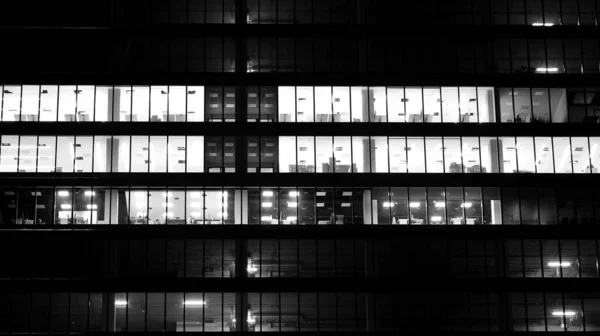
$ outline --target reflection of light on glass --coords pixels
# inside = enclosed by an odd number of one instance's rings
[[[273,204],[272,202],[262,202],[262,207],[265,208],[271,208]]]
[[[383,205],[384,208],[390,208],[394,206],[393,202],[384,202]]]
[[[89,210],[95,209],[94,210],[98,208],[96,204],[88,204],[87,207],[88,211]]]
[[[72,209],[72,208],[71,204],[61,204],[61,209],[68,210]]]
[[[64,190],[60,190],[62,191],[58,191],[58,196],[62,197],[66,197],[69,196],[69,192]]]
[[[262,194],[262,196],[267,197],[272,197],[273,195],[273,191],[263,191]]]
[[[95,192],[91,191],[85,191],[85,196],[95,196]]]
[[[263,221],[272,221],[273,217],[272,219],[272,216],[262,216],[261,219]]]
[[[256,323],[256,320],[252,313],[250,309],[248,309],[247,322],[248,324],[252,325]]]
[[[435,207],[438,208],[445,208],[445,203],[441,202],[435,202]]]
[[[127,301],[123,300],[116,300],[115,302],[115,306],[119,307],[123,307],[128,305]]]
[[[569,262],[549,262],[548,265],[550,267],[570,267],[571,265],[571,263]]]
[[[441,221],[442,219],[442,217],[440,216],[433,216],[432,215],[431,220],[435,222],[437,221]]]
[[[286,219],[286,220],[291,221],[296,221],[297,219],[297,217],[295,216],[288,216]]]
[[[289,197],[297,197],[299,196],[299,192],[297,191],[290,191],[289,193]]]
[[[419,208],[420,206],[420,202],[410,202],[409,206],[411,207],[409,208]]]
[[[470,208],[472,205],[472,203],[470,202],[466,202],[462,204],[461,207],[466,208]]]
[[[551,313],[553,314],[551,315],[556,316],[575,316],[576,314],[576,312],[572,311],[555,311]]]
[[[295,208],[299,205],[298,204],[297,202],[287,202],[288,207]]]

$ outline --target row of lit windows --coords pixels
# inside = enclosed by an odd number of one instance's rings
[[[58,225],[166,225],[316,225],[521,225],[595,224],[600,213],[600,194],[592,189],[515,188],[439,187],[347,188],[205,188],[182,188],[74,187],[49,187],[27,188],[0,188],[0,224],[9,225],[53,224]]]
[[[391,87],[305,86],[301,87],[284,86],[280,87],[246,87],[247,122],[339,122],[444,123],[474,123],[507,122],[536,123],[597,122],[600,117],[600,91],[596,88],[585,89],[462,87],[409,87],[397,86]],[[128,86],[58,85],[5,85],[2,90],[2,112],[1,121],[42,122],[222,122],[230,122],[240,120],[236,96],[242,88],[206,86]]]
[[[110,293],[88,292],[47,293],[43,292],[0,294],[0,332],[35,333],[124,332],[270,331],[296,332],[300,331],[323,332],[346,331],[421,331],[425,330],[468,331],[498,331],[500,327],[507,327],[512,331],[600,331],[600,315],[596,312],[600,301],[599,293],[562,292],[518,293],[499,294],[491,292],[448,293],[413,291],[409,293],[253,292],[248,293],[224,292],[126,292]],[[244,321],[236,321],[241,316]]]
[[[63,279],[144,278],[236,278],[236,255],[244,277],[257,278],[480,278],[598,278],[598,243],[594,240],[511,240],[503,241],[483,240],[401,239],[254,239],[243,240],[239,245],[234,239],[147,239],[121,240],[55,239],[45,236],[43,240],[12,239],[1,244],[0,250],[5,256],[0,273],[0,278],[9,279],[59,278]],[[19,258],[7,257],[19,250]],[[20,251],[24,243],[29,245],[26,251]],[[52,254],[44,253],[52,249]]]
[[[301,136],[284,136],[280,137],[245,137],[243,146],[247,160],[247,172],[254,173],[458,173],[598,174],[600,165],[600,137],[435,137]],[[39,173],[102,173],[106,172],[197,173],[236,173],[236,150],[243,138],[230,136],[22,136],[2,135],[0,150],[0,172]]]
[[[417,2],[402,5],[393,3],[380,4],[353,0],[246,0],[246,8],[237,8],[234,1],[194,0],[156,0],[151,2],[145,1],[132,1],[126,8],[126,22],[131,25],[152,23],[167,24],[235,23],[235,10],[243,10],[245,14],[244,20],[246,24],[393,24],[478,24],[550,26],[559,25],[596,25],[598,21],[598,3],[594,0],[529,0],[509,1],[505,0],[453,1],[439,3]]]

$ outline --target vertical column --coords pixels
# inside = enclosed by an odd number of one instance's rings
[[[235,276],[238,281],[243,281],[243,279],[247,278],[247,259],[248,255],[247,250],[247,241],[242,239],[236,239],[235,260],[236,269]],[[235,331],[246,331],[247,327],[248,298],[246,292],[236,292],[235,319]]]
[[[501,149],[502,144],[502,140],[491,140],[489,148],[490,152],[489,154],[491,158],[491,169],[492,169],[491,173],[499,173],[503,171],[503,153]]]
[[[120,94],[121,96],[121,90],[115,89],[114,87],[110,89],[109,88],[108,101],[108,107],[109,111],[112,110],[112,121],[119,121],[120,119],[120,113],[121,109],[120,105],[121,99]],[[128,110],[131,107],[127,106]]]

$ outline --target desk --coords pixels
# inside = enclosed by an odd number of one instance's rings
[[[409,114],[409,122],[422,122],[422,117],[424,117],[420,114]]]
[[[330,122],[331,120],[331,115],[329,114],[317,114],[317,122]]]

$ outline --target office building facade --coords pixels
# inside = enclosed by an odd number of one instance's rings
[[[600,331],[599,255],[600,181],[600,0],[469,0],[402,2],[354,0],[113,0],[105,1],[6,4],[1,25],[8,48],[0,57],[0,256],[0,334],[67,334],[124,332],[274,332],[319,333],[478,332],[483,333]]]

